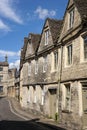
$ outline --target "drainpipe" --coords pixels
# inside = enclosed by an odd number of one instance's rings
[[[58,121],[62,120],[61,119],[61,92],[60,94],[61,81],[62,69],[62,65],[63,51],[63,46],[61,46],[60,60],[60,61],[58,69],[58,85],[57,92],[57,96],[58,100],[57,98],[58,102]]]

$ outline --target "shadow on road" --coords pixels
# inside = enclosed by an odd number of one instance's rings
[[[40,122],[39,121],[38,123],[39,119],[32,119],[34,120],[24,121],[13,121],[7,120],[9,121],[6,120],[0,121],[0,130],[65,130],[65,129],[57,127],[57,126],[44,123]]]

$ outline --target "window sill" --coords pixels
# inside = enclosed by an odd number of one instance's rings
[[[63,113],[72,113],[72,111],[66,110],[62,110]]]
[[[72,67],[73,64],[69,64],[71,65],[66,65],[65,68],[68,68]]]

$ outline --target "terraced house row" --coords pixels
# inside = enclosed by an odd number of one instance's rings
[[[47,116],[54,119],[56,118],[56,115],[58,115],[58,121],[65,125],[71,130],[76,130],[74,129],[81,130],[87,128],[87,0],[69,0],[65,11],[63,20],[58,20],[47,18],[45,21],[41,34],[29,33],[28,37],[24,38],[24,45],[21,50],[20,65],[20,74],[18,73],[16,69],[9,69],[9,66],[6,55],[5,60],[6,61],[0,62],[0,94],[18,98],[20,95],[20,100],[21,106],[34,110]],[[20,79],[19,78],[20,75]]]

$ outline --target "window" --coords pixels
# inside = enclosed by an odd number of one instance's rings
[[[3,76],[1,74],[0,77],[0,83],[3,79]]]
[[[28,68],[28,76],[32,75],[31,74],[31,63],[30,61]]]
[[[3,92],[3,86],[0,86],[0,92]]]
[[[70,46],[67,46],[67,65],[73,64],[72,63],[72,45],[68,45]]]
[[[49,30],[46,30],[45,33],[45,45],[48,45],[48,42]]]
[[[44,97],[45,93],[44,92],[44,88],[42,86],[42,90],[41,101],[41,105],[44,105]]]
[[[70,88],[70,84],[66,84],[65,87],[66,91],[65,102],[65,109],[70,111],[70,103],[71,95]]]
[[[69,29],[73,27],[74,21],[74,9],[72,9],[69,13]]]
[[[3,71],[3,67],[0,67],[0,71]]]
[[[85,37],[84,38],[84,59],[86,59],[87,61],[87,36]]]
[[[58,52],[54,52],[54,69],[56,70],[58,66]]]
[[[47,70],[47,56],[45,56],[44,59],[43,68],[43,72],[46,72]]]
[[[39,73],[38,72],[38,60],[36,60],[35,63],[35,74]]]

